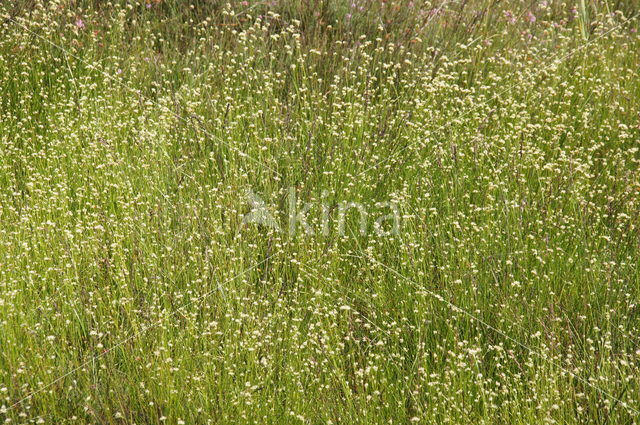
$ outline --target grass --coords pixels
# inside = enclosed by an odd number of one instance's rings
[[[181,424],[186,423],[391,423],[628,424],[640,422],[640,148],[639,7],[635,1],[367,1],[179,2],[22,1],[0,5],[0,72],[0,419],[13,423]],[[257,206],[274,221],[257,223],[247,219]]]

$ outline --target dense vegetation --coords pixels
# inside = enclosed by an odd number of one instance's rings
[[[20,1],[0,4],[0,419],[13,423],[188,424],[220,423],[329,424],[379,423],[640,424],[640,45],[637,1],[407,0],[140,1]]]

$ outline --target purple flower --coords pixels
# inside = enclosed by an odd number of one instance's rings
[[[534,14],[530,11],[528,12],[527,13],[527,21],[531,23],[532,23],[536,22],[536,18]]]
[[[81,18],[77,18],[75,22],[76,27],[81,29],[84,28],[85,28],[85,24],[83,20]]]
[[[512,24],[516,22],[516,19],[513,14],[510,10],[506,10],[508,11],[504,11],[504,16],[507,20],[508,22]]]

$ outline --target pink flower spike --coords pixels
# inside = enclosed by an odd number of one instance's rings
[[[83,20],[80,18],[78,18],[75,22],[76,27],[81,29],[84,28],[85,28],[85,24]]]

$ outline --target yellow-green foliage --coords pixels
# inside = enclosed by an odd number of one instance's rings
[[[640,98],[637,1],[400,0],[132,1],[22,1],[0,3],[0,417],[9,423],[97,424],[371,424],[375,423],[474,424],[640,424]],[[258,205],[273,221],[256,223],[246,219]],[[393,232],[389,221],[373,222],[393,211],[400,226]],[[289,221],[292,208],[306,219]]]

